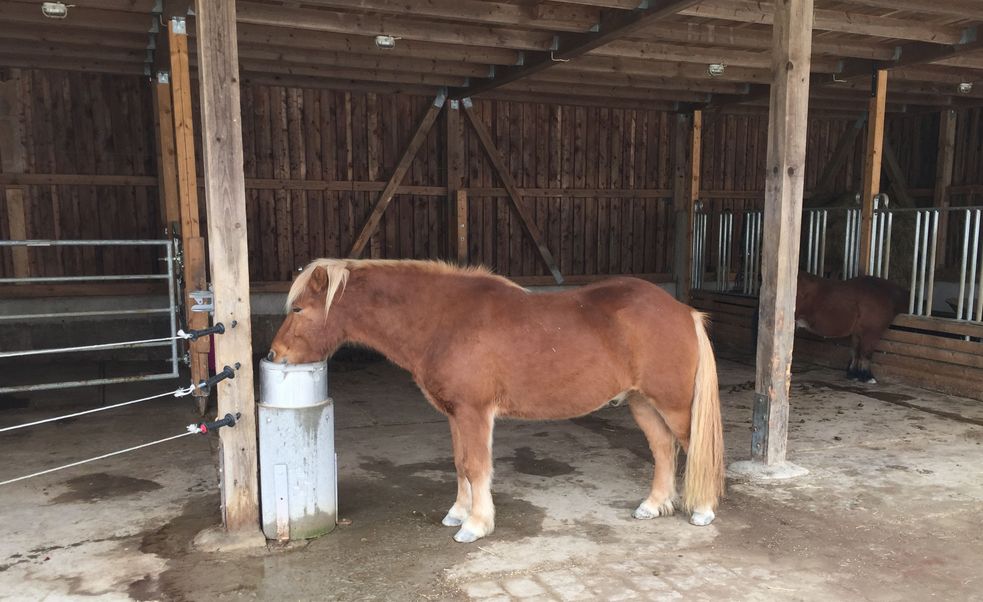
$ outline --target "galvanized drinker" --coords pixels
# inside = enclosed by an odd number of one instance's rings
[[[295,540],[314,538],[329,532],[335,527],[337,515],[337,473],[334,439],[333,403],[329,396],[326,362],[293,365],[273,363],[262,359],[260,366],[261,397],[258,406],[258,426],[262,521],[264,533],[268,539]]]

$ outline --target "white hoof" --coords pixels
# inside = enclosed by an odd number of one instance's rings
[[[475,521],[467,520],[462,526],[458,532],[454,536],[454,540],[460,543],[471,543],[492,533],[494,526],[485,526]]]
[[[690,524],[697,526],[706,526],[712,523],[715,518],[714,512],[710,510],[706,510],[702,511],[698,510],[693,512],[690,518]]]
[[[865,382],[868,384],[877,384],[878,381],[874,378],[872,377]]]
[[[449,512],[442,520],[442,525],[447,526],[458,527],[462,525],[465,519],[453,515]]]
[[[454,541],[461,543],[471,543],[482,537],[477,534],[471,531],[467,528],[463,526],[454,536]]]
[[[641,520],[653,519],[662,516],[671,516],[674,512],[674,505],[671,498],[658,505],[651,504],[648,500],[642,502],[632,514],[633,518]]]

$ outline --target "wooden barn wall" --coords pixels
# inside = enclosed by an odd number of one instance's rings
[[[953,172],[953,205],[980,205],[983,192],[983,118],[983,107],[957,111],[957,120]]]
[[[81,73],[24,71],[21,80],[22,94],[25,104],[28,174],[77,174],[111,176],[154,175],[156,170],[151,95],[144,78]],[[25,226],[28,237],[36,239],[78,239],[159,238],[161,234],[156,185],[151,178],[148,185],[130,186],[106,185],[48,185],[27,187],[25,195]],[[30,273],[35,276],[87,275],[154,272],[159,269],[153,249],[140,250],[87,247],[53,249],[32,248],[28,254]],[[4,195],[0,190],[0,238],[9,239],[8,213]],[[0,254],[0,275],[13,276],[12,254],[5,248]]]
[[[548,245],[565,275],[632,274],[667,275],[672,264],[672,115],[665,112],[478,100],[474,108],[524,193]],[[251,279],[257,282],[283,282],[312,257],[346,255],[430,100],[428,98],[246,84],[242,93]],[[29,104],[29,172],[36,174],[91,174],[120,177],[141,176],[140,185],[30,186],[27,236],[39,238],[159,238],[163,232],[155,185],[156,166],[151,93],[146,78],[25,70],[23,93]],[[450,258],[444,122],[441,117],[428,136],[364,255],[370,257]],[[501,183],[466,120],[462,119],[469,205],[467,258],[511,276],[541,276],[547,272],[510,206]],[[763,115],[704,115],[701,196],[708,205],[735,209],[760,203],[763,197],[767,118]],[[31,271],[36,275],[138,272],[159,267],[150,253],[114,253],[93,250],[31,250]],[[937,116],[889,118],[888,131],[913,187],[932,186]],[[812,119],[806,170],[807,190],[814,187],[841,134],[852,124],[850,119]],[[849,190],[859,184],[863,141],[860,135],[837,179],[836,189]],[[961,126],[957,173],[965,174],[981,161],[978,134],[969,141]],[[11,255],[1,252],[0,274],[12,274]],[[0,207],[0,236],[9,237],[6,207]]]

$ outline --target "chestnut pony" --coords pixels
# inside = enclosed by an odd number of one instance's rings
[[[909,293],[901,287],[885,279],[869,276],[862,276],[843,281],[823,278],[801,271],[798,273],[795,315],[796,325],[825,338],[851,338],[852,357],[847,372],[849,378],[872,384],[877,383],[870,369],[871,358],[878,343],[897,315],[904,312],[907,307]],[[756,312],[752,328],[755,347],[757,342],[758,316]]]
[[[565,292],[534,294],[482,268],[461,268],[438,262],[320,259],[309,264],[295,280],[288,295],[288,314],[273,342],[269,359],[289,363],[321,361],[346,342],[369,346],[410,372],[429,402],[449,419],[458,485],[457,497],[442,524],[461,527],[453,539],[468,543],[493,532],[494,510],[491,494],[493,421],[498,417],[536,420],[573,418],[625,400],[647,438],[655,463],[651,492],[632,515],[643,520],[671,514],[677,503],[675,480],[676,444],[688,452],[681,505],[691,513],[692,524],[709,525],[723,487],[723,443],[715,359],[701,314],[680,303],[654,284],[623,276]]]

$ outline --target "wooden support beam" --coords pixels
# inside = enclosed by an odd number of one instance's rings
[[[856,140],[863,128],[866,121],[866,114],[854,120],[854,123],[843,132],[832,154],[821,175],[810,200],[812,205],[825,205],[830,198],[835,197],[834,185],[836,179],[846,162],[847,158],[854,147]]]
[[[947,235],[950,200],[949,189],[952,185],[954,166],[956,128],[957,122],[957,113],[952,110],[947,110],[940,113],[939,135],[934,192],[933,197],[933,205],[941,208],[939,223],[938,240],[944,250]],[[942,267],[945,263],[945,252],[936,253],[937,266]]]
[[[874,74],[872,95],[868,104],[867,134],[863,178],[861,190],[861,216],[860,261],[862,274],[867,272],[872,233],[873,213],[873,199],[880,192],[884,131],[885,110],[887,90],[887,70],[879,70]]]
[[[175,140],[175,167],[180,219],[180,231],[184,255],[185,319],[191,329],[201,329],[208,326],[208,314],[190,311],[191,304],[186,296],[190,291],[207,289],[204,243],[200,231],[193,115],[188,50],[187,25],[183,17],[175,17],[168,21],[168,42],[170,61],[173,125]],[[203,338],[189,344],[192,380],[196,382],[209,376],[209,339]],[[204,412],[207,398],[197,395],[199,411]]]
[[[466,190],[460,189],[456,191],[456,227],[454,230],[456,234],[456,255],[458,264],[465,265],[468,263],[468,195]]]
[[[462,249],[460,232],[461,220],[466,220],[467,194],[464,192],[463,217],[460,212],[462,207],[460,192],[466,187],[466,169],[464,155],[464,139],[461,118],[460,101],[452,100],[446,104],[444,111],[444,120],[446,175],[446,182],[448,198],[448,225],[449,239],[448,256],[455,257],[461,265],[467,262],[467,246]]]
[[[180,203],[178,197],[177,164],[175,145],[174,120],[172,105],[172,95],[169,72],[159,72],[153,85],[154,112],[156,137],[158,145],[157,149],[158,169],[158,188],[162,220],[170,234],[175,224],[181,221]]]
[[[336,34],[324,32],[282,28],[240,23],[238,35],[241,47],[267,48],[272,51],[287,49],[315,50],[320,52],[333,51],[371,55],[381,52],[370,35]],[[385,51],[385,56],[446,61],[452,55],[457,62],[490,65],[514,65],[521,61],[520,51],[502,47],[478,46],[427,42],[405,39],[398,41],[396,48]]]
[[[557,284],[562,284],[564,279],[552,254],[545,243],[545,239],[534,221],[532,212],[525,206],[523,198],[513,177],[509,172],[504,159],[493,143],[490,133],[480,119],[475,113],[470,98],[462,100],[462,107],[480,143],[507,191],[513,208],[536,247],[541,257]]]
[[[549,32],[515,28],[511,26],[488,26],[430,22],[405,18],[397,18],[371,13],[365,14],[315,9],[287,7],[242,0],[237,5],[239,22],[278,28],[300,29],[341,34],[388,35],[416,41],[464,45],[473,45],[528,50],[549,50],[554,36]]]
[[[13,69],[6,80],[0,82],[0,172],[7,174],[22,174],[27,171],[28,163],[27,136],[29,128],[26,122],[22,75],[19,69]],[[9,236],[11,240],[23,240],[28,238],[25,208],[25,189],[19,186],[7,184],[4,190]],[[30,277],[29,253],[27,247],[12,247],[13,277]]]
[[[586,32],[568,33],[558,36],[554,48],[537,52],[527,52],[523,65],[499,68],[494,77],[471,85],[450,90],[449,94],[452,99],[460,99],[478,94],[542,71],[561,62],[569,61],[603,45],[636,32],[699,2],[699,0],[653,0],[644,8],[637,8],[629,12],[623,11],[606,11],[601,13],[600,21],[593,30]]]
[[[891,198],[893,206],[907,207],[910,208],[916,206],[908,190],[907,180],[901,167],[897,156],[890,144],[889,139],[885,136],[883,143],[883,156],[884,160],[883,165],[890,181]]]
[[[226,332],[215,339],[216,366],[239,366],[234,379],[224,381],[218,385],[218,415],[239,415],[235,427],[220,429],[221,482],[224,524],[228,532],[259,533],[258,468],[252,351],[247,239],[239,83],[234,0],[198,0],[196,13],[197,27],[200,36],[198,50],[200,72],[202,145],[212,282],[215,298],[214,319],[226,325]]]
[[[380,195],[354,243],[349,253],[349,257],[356,258],[360,257],[371,237],[375,234],[384,213],[403,180],[417,153],[433,126],[447,98],[442,92],[432,102],[418,125],[414,134],[403,153],[397,165]]]
[[[676,292],[676,298],[688,304],[691,294],[692,250],[694,213],[699,199],[701,184],[702,112],[695,110],[692,116],[681,114],[677,115],[674,136],[674,179],[673,202],[675,217],[674,244],[674,269]]]
[[[765,232],[761,263],[760,322],[757,353],[756,393],[752,422],[752,460],[769,465],[785,462],[788,426],[790,373],[795,322],[794,318],[806,152],[813,10],[813,0],[802,0],[797,2],[778,2],[775,6],[772,49],[774,79],[772,86],[769,117],[766,186],[763,227]]]
[[[939,44],[957,44],[962,38],[962,31],[959,27],[934,23],[930,21],[877,16],[852,11],[825,9],[814,9],[814,29],[828,31],[886,38],[923,41]],[[680,12],[683,16],[719,19],[746,23],[771,24],[778,9],[777,4],[768,3],[751,0],[716,0],[711,3],[703,3]]]

